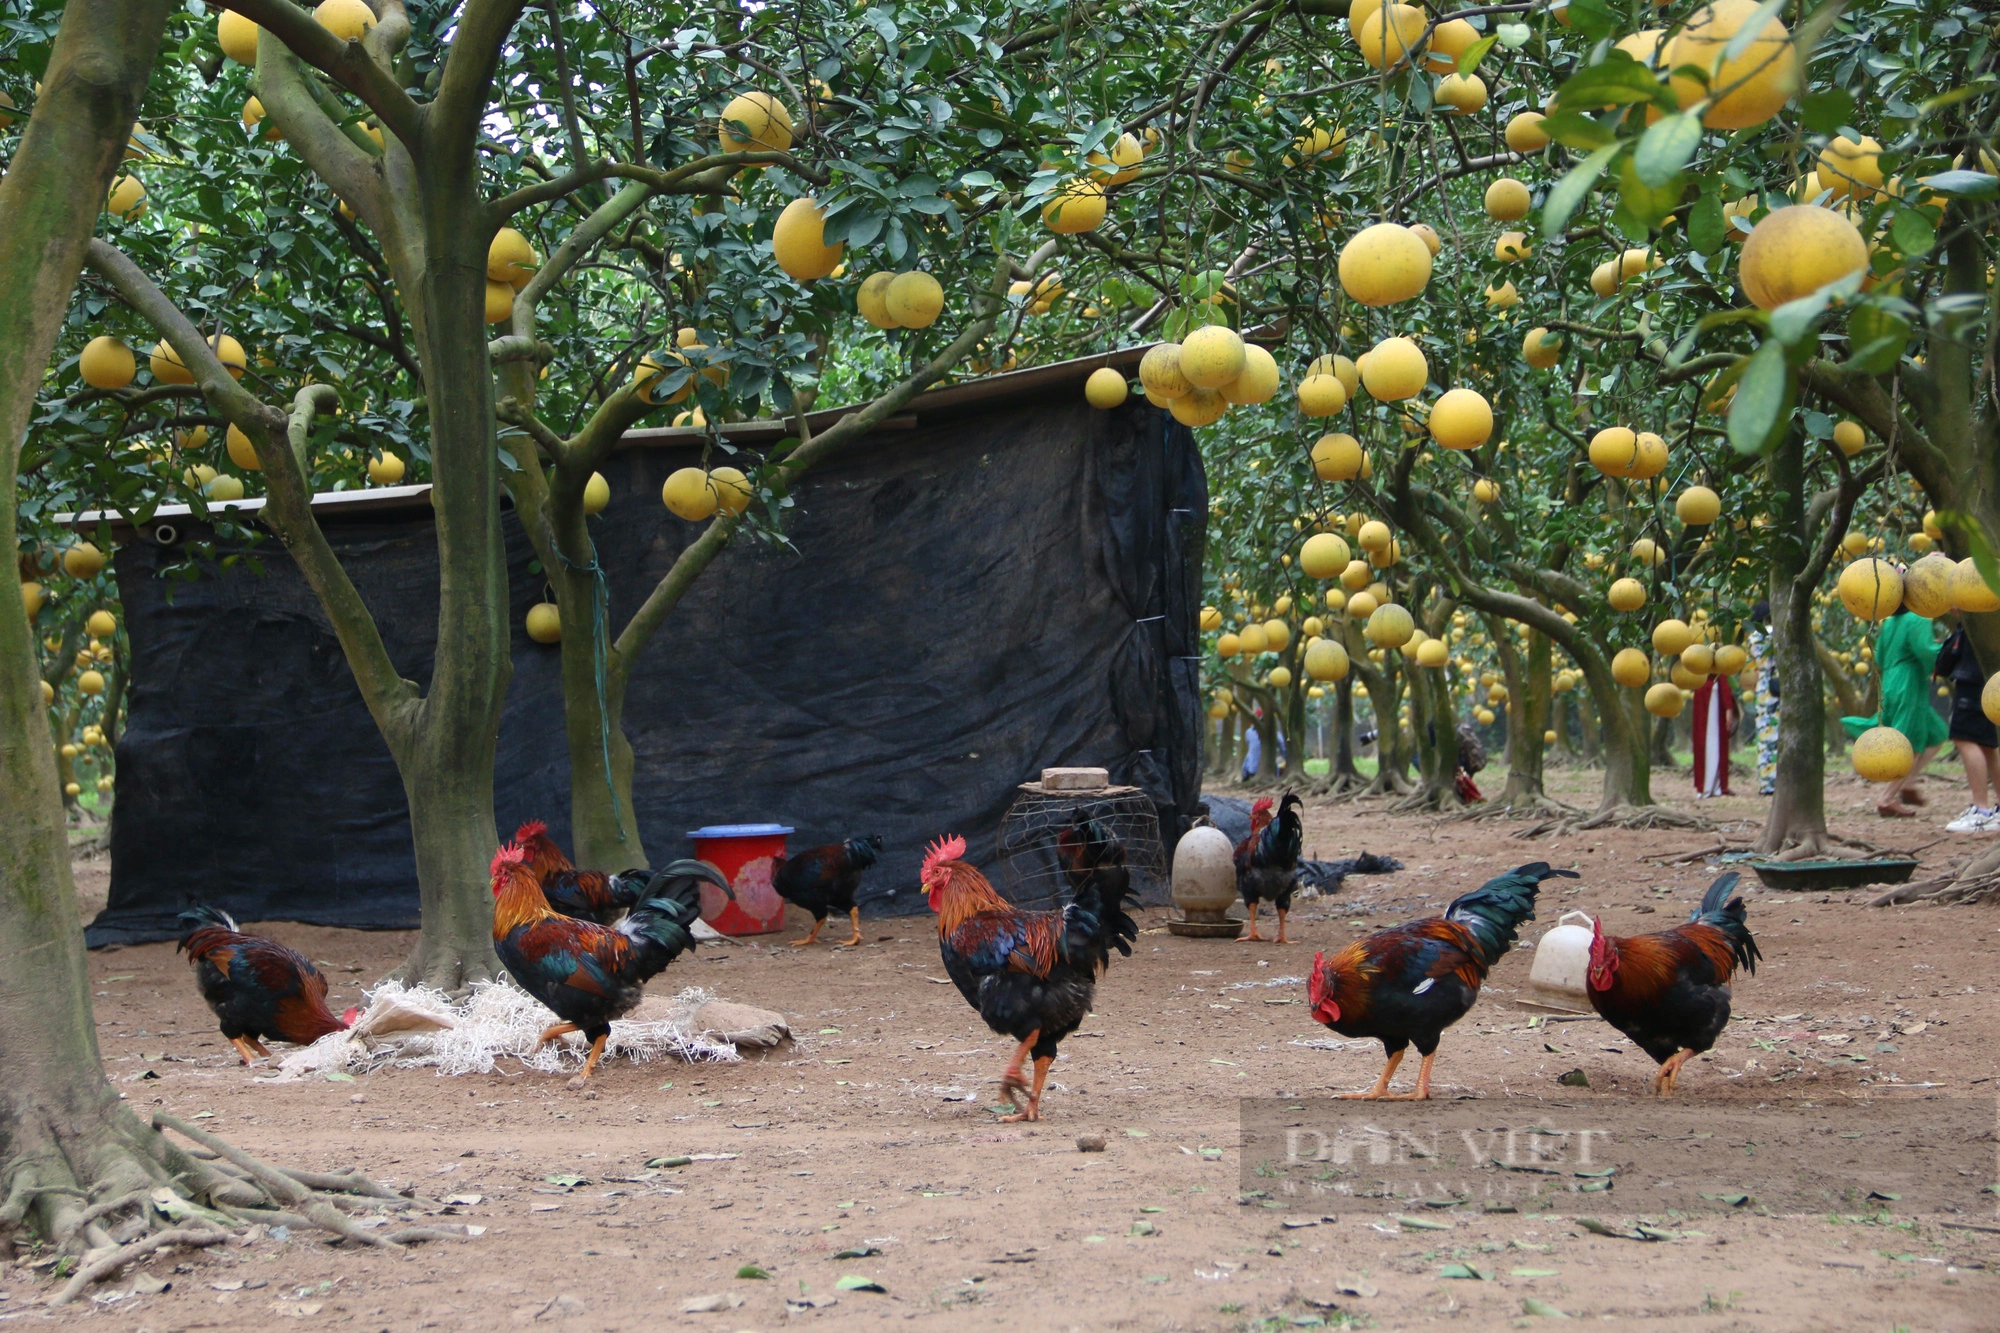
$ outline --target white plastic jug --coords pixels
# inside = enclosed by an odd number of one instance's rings
[[[1584,911],[1573,910],[1562,915],[1557,924],[1543,935],[1537,944],[1530,974],[1530,985],[1547,1002],[1586,1011],[1590,1008],[1587,990],[1587,977],[1591,944],[1595,931],[1595,921]]]

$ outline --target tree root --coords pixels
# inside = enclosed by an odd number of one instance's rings
[[[1868,906],[1884,906],[1918,903],[1939,906],[1957,906],[2000,900],[2000,871],[1969,876],[1955,875],[1900,885],[1868,901]]]
[[[1585,811],[1554,799],[1543,793],[1537,793],[1527,798],[1504,804],[1502,798],[1496,798],[1481,804],[1467,807],[1446,817],[1456,822],[1468,822],[1498,819],[1514,819],[1540,816],[1546,819],[1568,819],[1585,815]]]
[[[1675,829],[1714,832],[1716,827],[1712,821],[1655,805],[1635,806],[1623,802],[1603,807],[1581,818],[1566,816],[1545,819],[1512,835],[1516,840],[1531,840],[1545,835],[1566,836],[1577,833],[1613,828],[1630,830]]]
[[[113,1252],[85,1265],[46,1303],[52,1308],[61,1306],[76,1298],[89,1285],[111,1275],[136,1260],[157,1250],[176,1245],[193,1248],[217,1244],[228,1239],[231,1233],[228,1229],[208,1224],[196,1227],[182,1227],[156,1232],[119,1247]]]

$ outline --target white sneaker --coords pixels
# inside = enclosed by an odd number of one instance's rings
[[[2000,830],[2000,809],[1982,809],[1976,806],[1968,806],[1959,816],[1945,826],[1948,832],[1969,833]]]

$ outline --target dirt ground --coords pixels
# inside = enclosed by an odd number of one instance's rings
[[[1238,1162],[1240,1098],[1311,1098],[1367,1086],[1381,1066],[1379,1046],[1330,1043],[1308,1016],[1298,982],[1316,950],[1427,912],[1500,870],[1542,857],[1583,872],[1574,885],[1552,880],[1531,940],[1571,906],[1602,914],[1613,932],[1655,930],[1681,920],[1716,868],[1659,859],[1718,843],[1712,832],[1608,832],[1525,843],[1508,840],[1519,824],[1392,816],[1369,801],[1308,807],[1308,853],[1329,859],[1364,849],[1403,859],[1399,875],[1350,879],[1339,896],[1300,904],[1289,947],[1178,939],[1152,908],[1132,959],[1114,961],[1091,1021],[1065,1045],[1040,1125],[999,1125],[989,1105],[1009,1044],[987,1032],[942,975],[928,919],[870,923],[861,948],[790,950],[783,935],[705,948],[662,980],[785,1011],[801,1040],[743,1064],[608,1066],[584,1096],[541,1074],[441,1078],[425,1069],[272,1086],[237,1064],[169,943],[93,954],[100,1040],[109,1074],[142,1113],[165,1106],[272,1162],[324,1170],[352,1167],[438,1200],[484,1234],[394,1257],[296,1236],[154,1258],[145,1272],[169,1288],[137,1295],[128,1276],[82,1307],[50,1316],[35,1307],[47,1280],[20,1266],[0,1270],[0,1320],[154,1331],[309,1326],[405,1330],[547,1325],[569,1330],[979,1324],[1024,1328],[1530,1327],[1563,1315],[1673,1328],[1977,1330],[2000,1325],[2000,1219],[1987,1192],[1983,1211],[1771,1216],[1755,1203],[1674,1218],[1648,1209],[1637,1181],[1590,1212],[1616,1234],[1639,1218],[1661,1226],[1659,1241],[1601,1234],[1552,1215],[1443,1211],[1447,1229],[1410,1229],[1404,1204],[1363,1199],[1307,1208],[1245,1189]],[[2000,1018],[1991,999],[2000,909],[1865,908],[1862,894],[1782,894],[1751,888],[1750,914],[1766,963],[1736,988],[1736,1019],[1712,1054],[1687,1066],[1679,1101],[1742,1114],[1796,1099],[1857,1109],[1934,1097],[1991,1098]],[[1444,1038],[1435,1092],[1508,1116],[1555,1098],[1630,1110],[1649,1092],[1652,1063],[1596,1020],[1555,1023],[1523,1000],[1531,953],[1499,965],[1472,1014]],[[404,954],[410,937],[276,925],[269,932],[324,960],[339,1010]],[[1906,850],[1934,841],[1963,796],[1939,778],[1927,820],[1888,825],[1873,817],[1859,783],[1835,783],[1838,831]],[[1992,1145],[1931,1169],[1987,1184],[1999,1178]],[[1699,811],[1716,821],[1759,819],[1761,801],[1734,797]],[[86,915],[102,901],[104,863],[79,866]],[[1593,796],[1595,775],[1567,771],[1551,785],[1574,800]],[[1955,838],[1921,850],[1927,873],[1966,850]],[[1374,1109],[1378,1121],[1420,1115],[1449,1102]],[[1105,1152],[1079,1153],[1081,1134],[1103,1136]],[[1685,792],[1685,776],[1658,776],[1662,793]],[[649,1159],[706,1156],[683,1166],[647,1168]],[[1581,1068],[1588,1090],[1555,1083]],[[881,1289],[840,1289],[855,1274]]]

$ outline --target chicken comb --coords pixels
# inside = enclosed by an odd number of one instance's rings
[[[490,868],[490,872],[496,880],[509,866],[518,866],[524,864],[527,858],[525,850],[516,843],[510,842],[500,847],[493,858]]]
[[[530,840],[544,836],[547,832],[547,824],[541,820],[529,820],[518,827],[514,838],[515,842],[525,845]]]
[[[1268,797],[1259,799],[1252,805],[1252,812],[1253,816],[1260,813],[1267,814],[1272,810],[1272,801]]]
[[[954,836],[947,838],[940,838],[929,847],[921,868],[920,882],[928,883],[934,870],[943,863],[962,860],[967,850],[967,845],[963,836]]]

